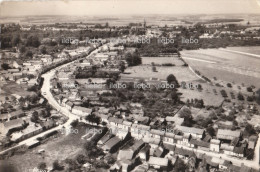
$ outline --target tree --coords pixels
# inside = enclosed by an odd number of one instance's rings
[[[250,92],[254,91],[253,90],[252,87],[247,87],[247,91]]]
[[[211,126],[210,126],[206,128],[207,133],[212,137],[215,136],[215,131],[213,127]]]
[[[20,53],[25,53],[26,51],[26,47],[23,45],[21,45],[19,49]]]
[[[27,46],[37,47],[41,44],[40,43],[39,39],[37,35],[32,35],[28,37],[26,43]]]
[[[251,124],[247,123],[245,127],[244,134],[245,135],[250,136],[256,134],[256,132],[254,128]]]
[[[193,123],[194,123],[193,118],[191,114],[191,112],[188,108],[184,108],[184,109],[180,111],[179,116],[179,117],[184,118],[184,122],[183,125],[186,126],[191,127]]]
[[[4,63],[0,66],[5,70],[11,69],[12,68],[8,65],[10,64]]]
[[[178,158],[176,163],[174,167],[174,170],[177,172],[184,172],[188,169],[187,165],[185,165],[184,161],[182,159]]]
[[[46,168],[47,167],[45,162],[42,162],[38,164],[38,169],[41,170],[45,170]]]
[[[83,154],[79,154],[79,156],[78,154],[76,159],[79,164],[84,164],[86,162],[86,158]]]
[[[232,84],[231,83],[227,83],[227,87],[232,88]]]
[[[131,54],[129,51],[125,56],[125,58],[129,66],[135,66],[141,64],[142,64],[142,60],[138,52],[135,52]]]
[[[42,46],[39,47],[40,51],[42,54],[46,54],[47,53],[46,48],[46,47],[42,45]]]
[[[259,88],[256,92],[256,101],[259,105],[260,103],[260,90]]]
[[[55,170],[59,170],[57,171],[63,170],[63,166],[60,164],[58,160],[55,160],[53,163],[53,169]]]
[[[79,121],[77,120],[73,120],[70,125],[74,128],[78,125]]]
[[[37,111],[34,111],[32,114],[31,121],[35,123],[37,123],[39,119],[39,116]]]
[[[177,87],[179,86],[178,82],[176,78],[173,74],[169,74],[171,75],[168,75],[166,79],[167,79],[168,84],[174,84],[176,88]]]
[[[224,98],[227,97],[227,94],[225,90],[221,90],[220,92],[223,98],[224,96]]]
[[[32,58],[33,56],[33,55],[32,51],[28,50],[27,50],[25,54],[26,57]]]
[[[154,66],[152,66],[152,71],[155,72],[156,72],[156,67]]]
[[[254,96],[248,96],[247,99],[247,101],[252,102],[254,100]]]
[[[21,41],[20,36],[21,35],[16,34],[18,35],[13,36],[12,40],[12,44],[13,46],[17,46],[20,42]]]
[[[239,92],[237,96],[238,100],[242,100],[240,101],[244,100],[244,96],[240,93]]]

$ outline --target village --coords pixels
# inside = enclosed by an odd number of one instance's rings
[[[162,77],[151,77],[163,67],[176,67],[171,63],[166,63],[159,65],[154,63],[142,65],[142,59],[135,44],[140,42],[126,41],[147,38],[161,38],[165,29],[154,25],[147,28],[145,20],[142,26],[134,26],[130,28],[119,28],[115,29],[89,27],[91,31],[109,32],[114,31],[128,31],[132,33],[117,38],[124,41],[119,43],[100,38],[95,41],[86,42],[84,39],[70,42],[72,48],[63,48],[54,54],[42,53],[29,54],[30,59],[23,60],[19,59],[13,60],[20,51],[17,47],[16,53],[8,51],[1,52],[8,60],[1,66],[6,68],[1,71],[1,87],[4,91],[5,96],[1,96],[0,134],[1,140],[1,149],[3,157],[8,157],[16,153],[9,153],[24,144],[31,150],[36,150],[48,136],[52,139],[63,137],[58,134],[63,129],[67,135],[77,135],[76,129],[82,125],[88,125],[99,130],[90,130],[82,135],[81,139],[93,147],[103,153],[93,160],[78,162],[78,167],[87,171],[97,170],[97,166],[92,161],[102,162],[112,157],[113,161],[98,169],[108,171],[168,171],[177,170],[182,171],[186,169],[193,171],[197,170],[204,171],[232,171],[251,172],[259,170],[259,157],[260,137],[254,119],[259,119],[258,106],[254,103],[226,101],[220,94],[220,101],[210,104],[202,98],[193,98],[186,96],[181,96],[183,90],[187,90],[185,76],[181,77],[173,72],[166,74]],[[237,34],[245,34],[241,37],[234,37],[234,39],[247,39],[248,29],[233,32],[223,31],[230,29],[226,26],[221,32],[216,30],[224,27],[212,24],[204,26],[209,31],[197,37],[205,39],[218,38],[224,35],[232,37]],[[159,54],[169,56],[185,71],[189,70],[187,64],[179,51],[172,48],[167,52]],[[44,27],[34,28],[27,26],[22,26],[21,31],[29,31],[33,29],[39,31],[59,31],[67,28]],[[169,38],[175,38],[182,33],[178,27],[174,27],[177,31],[166,32]],[[189,88],[192,92],[201,93],[201,81],[195,81],[196,87]],[[149,75],[134,70],[136,66],[141,66]],[[236,121],[243,112],[249,120]],[[154,56],[153,52],[141,47],[142,52]],[[203,77],[202,86],[213,84]],[[250,97],[253,91],[245,91],[244,95]],[[82,30],[82,25],[78,25],[73,31]],[[60,41],[59,47],[68,43]],[[47,166],[49,170],[58,170],[53,167]],[[251,34],[258,35],[256,31],[252,29]],[[260,38],[256,36],[250,39],[258,40]],[[53,39],[44,41],[59,42]],[[48,150],[37,150],[43,153]],[[187,47],[196,45],[188,45],[184,43]],[[193,26],[187,28],[193,30]],[[143,33],[139,35],[135,32]]]

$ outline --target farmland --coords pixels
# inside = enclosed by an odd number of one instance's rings
[[[205,50],[182,51],[182,56],[185,61],[195,70],[197,70],[205,76],[212,80],[215,76],[219,82],[232,82],[233,84],[242,85],[243,82],[246,86],[255,85],[256,87],[260,87],[260,67],[259,69],[260,63],[260,58],[242,54],[216,49],[209,49]],[[256,47],[252,48],[252,52],[259,53]],[[249,53],[249,48],[245,48],[241,51]],[[236,47],[235,51],[239,50]]]

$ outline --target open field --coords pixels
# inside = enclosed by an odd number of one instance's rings
[[[177,65],[175,66],[180,66],[184,64],[183,61],[179,60],[178,57],[174,56],[175,57],[142,57],[142,64],[146,65],[145,64],[151,65],[152,61],[153,62],[156,64],[160,65],[166,63],[171,63]]]
[[[225,50],[211,49],[204,50],[200,50],[184,51],[181,52],[183,58],[194,70],[198,70],[203,75],[207,77],[212,80],[214,76],[221,82],[233,82],[236,84],[241,85],[243,82],[246,86],[255,85],[256,87],[260,87],[260,58],[247,55],[224,51]],[[259,52],[255,46],[251,52]],[[246,52],[249,52],[249,49],[247,48]]]
[[[184,89],[180,88],[179,91],[182,93],[181,98],[182,101],[186,102],[187,99],[195,99],[195,98],[204,100],[205,105],[219,106],[223,101],[223,98],[219,92],[221,88],[214,86],[212,86],[198,78],[188,67],[178,66],[162,67],[164,66],[156,66],[157,72],[152,72],[151,62],[160,62],[161,57],[154,57],[150,58],[149,57],[145,58],[142,58],[144,62],[148,64],[146,65],[136,66],[127,68],[124,73],[130,73],[128,74],[121,74],[121,76],[136,77],[152,78],[151,77],[162,79],[165,80],[169,74],[171,74],[175,75],[180,84],[183,81],[187,83],[193,83],[194,85],[199,84],[203,85],[202,86],[203,90],[200,92],[196,89]],[[215,87],[218,93],[219,94],[215,94],[213,90]],[[163,60],[168,61],[170,57],[166,57],[168,58],[163,58]],[[182,62],[181,60],[177,59],[178,61]]]
[[[9,94],[7,95],[13,94],[17,94],[21,96],[28,96],[34,94],[33,92],[26,91],[26,87],[25,87],[22,85],[20,85],[14,82],[8,82],[7,84],[1,85],[1,90],[2,90],[4,94]]]
[[[249,47],[228,47],[225,49],[230,50],[231,50],[243,52],[248,53],[256,54],[260,55],[260,47],[258,46],[251,46]]]
[[[192,82],[199,79],[189,70],[189,68],[188,67],[174,66],[167,67],[165,66],[156,66],[156,68],[157,72],[153,72],[151,66],[146,66],[142,65],[140,66],[136,66],[127,68],[125,71],[125,73],[130,73],[128,74],[121,74],[121,76],[136,77],[141,77],[143,76],[145,78],[157,78],[161,79],[166,80],[167,76],[171,74],[172,74],[176,77],[179,82],[185,81],[186,82]]]
[[[84,154],[83,146],[86,141],[81,139],[81,136],[86,134],[86,126],[81,126],[76,128],[78,129],[78,134],[73,134],[73,133],[66,136],[64,135],[59,135],[59,137],[55,138],[48,138],[52,140],[50,140],[45,143],[27,151],[23,154],[18,154],[11,157],[3,163],[7,163],[12,164],[19,169],[19,172],[26,172],[30,169],[37,167],[40,162],[45,162],[47,166],[48,167],[52,167],[52,163],[56,160],[60,160],[58,161],[64,160],[67,158],[73,158],[78,154]],[[45,152],[43,155],[38,154],[38,150],[39,150],[44,148]]]

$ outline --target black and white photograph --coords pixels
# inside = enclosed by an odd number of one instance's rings
[[[260,0],[0,0],[0,172],[260,172]]]

